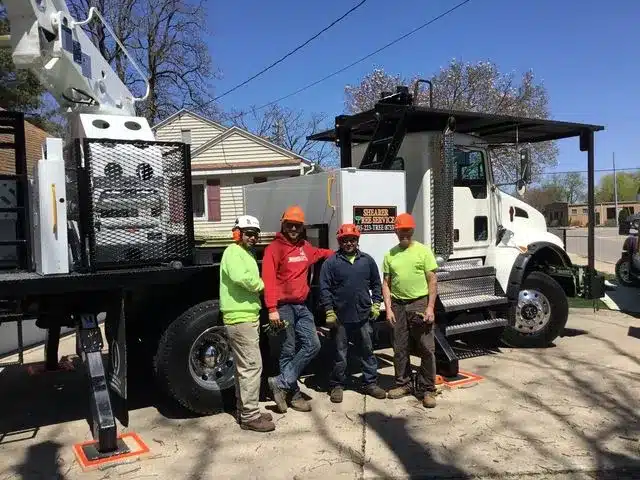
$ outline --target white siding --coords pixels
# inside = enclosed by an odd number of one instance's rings
[[[264,146],[251,139],[246,138],[237,132],[198,154],[197,158],[192,158],[192,163],[195,168],[199,163],[235,164],[245,162],[266,162],[281,161],[290,159],[294,156],[288,157],[278,152]]]
[[[254,177],[265,176],[267,175],[256,174],[246,175],[239,174],[237,175],[225,175],[220,177],[221,215],[221,222],[211,222],[200,219],[195,219],[194,226],[196,236],[205,236],[209,237],[230,236],[232,227],[237,216],[244,214],[244,202],[242,185],[253,183]],[[285,178],[299,172],[291,172],[286,174],[268,176],[266,180],[273,180],[281,178]],[[201,183],[205,183],[205,180],[200,180]],[[207,204],[205,197],[205,207]],[[207,218],[205,210],[205,219]],[[205,193],[206,198],[206,188]]]
[[[216,127],[210,123],[188,113],[183,113],[165,125],[163,125],[156,130],[156,139],[160,141],[182,141],[182,130],[191,130],[191,150],[194,151],[208,141],[209,141],[223,133],[224,129]]]

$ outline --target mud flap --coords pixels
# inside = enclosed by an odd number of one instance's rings
[[[114,301],[111,307],[107,313],[106,321],[109,326],[109,332],[107,336],[109,343],[108,386],[110,391],[114,415],[120,422],[123,426],[128,427],[129,422],[127,398],[127,358],[126,335],[126,326],[125,303],[124,295],[119,295],[117,301]]]

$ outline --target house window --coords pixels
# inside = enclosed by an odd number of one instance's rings
[[[221,221],[221,200],[220,179],[209,179],[207,182],[206,192],[207,200],[207,221],[217,222]]]
[[[193,214],[194,218],[201,219],[205,217],[205,188],[204,184],[193,184],[192,187],[192,194]]]
[[[190,145],[191,143],[191,130],[187,129],[182,129],[181,132],[182,142]]]
[[[267,177],[254,177],[253,179],[253,183],[263,183],[267,182]]]
[[[582,211],[583,214],[587,214],[587,208],[583,208]]]
[[[572,208],[572,214],[577,214],[577,208]]]
[[[606,210],[606,216],[607,220],[613,220],[616,218],[616,214],[615,207],[608,207]]]

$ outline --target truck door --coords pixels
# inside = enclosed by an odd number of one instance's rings
[[[486,154],[481,150],[456,145],[454,167],[454,209],[453,213],[454,235],[454,257],[464,257],[484,255],[493,235],[489,227],[491,223],[490,212],[490,204],[486,162]]]

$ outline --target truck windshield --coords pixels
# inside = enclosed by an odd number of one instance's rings
[[[486,180],[485,160],[483,151],[479,150],[475,150],[456,148],[454,162],[454,184],[457,186],[462,186],[484,184]]]

